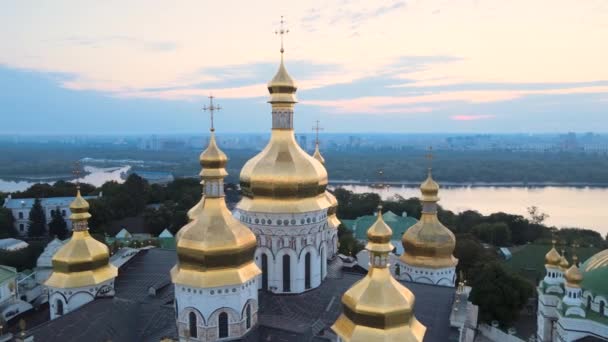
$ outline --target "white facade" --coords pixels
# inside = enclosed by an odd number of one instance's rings
[[[55,254],[69,239],[62,241],[56,238],[49,242],[40,256],[38,257],[35,270],[35,279],[38,284],[44,284],[49,277],[53,270],[52,267],[52,259]]]
[[[300,293],[319,287],[327,274],[327,261],[331,256],[327,251],[333,252],[338,249],[332,244],[337,243],[337,231],[328,227],[326,209],[300,214],[274,214],[247,212],[236,208],[235,217],[249,227],[256,235],[258,246],[255,256],[255,262],[262,271],[258,284],[260,289],[264,289],[277,294]]]
[[[405,263],[396,256],[392,255],[391,263],[395,265],[391,269],[391,271],[397,279],[409,281],[417,283],[430,284],[441,286],[455,287],[456,279],[456,267],[436,268],[427,268],[411,266]]]
[[[50,316],[51,320],[57,318],[75,310],[99,297],[110,297],[114,295],[114,278],[97,285],[77,288],[60,288],[48,287]]]
[[[258,305],[257,296],[258,286],[255,278],[243,283],[230,286],[205,288],[197,288],[175,284],[175,301],[177,317],[177,325],[180,341],[220,341],[238,339],[242,337],[256,325],[257,321]]]

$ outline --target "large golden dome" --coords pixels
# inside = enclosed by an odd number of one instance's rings
[[[88,225],[87,221],[91,216],[88,211],[89,205],[87,201],[83,198],[78,190],[77,196],[70,206],[71,213],[70,218],[73,223],[73,234],[70,240],[56,252],[52,259],[53,271],[44,285],[57,288],[74,288],[101,284],[106,281],[117,276],[117,268],[109,263],[109,250],[107,246],[93,238],[88,231]]]
[[[393,278],[388,268],[388,253],[393,250],[393,246],[390,242],[392,235],[392,229],[383,221],[380,209],[376,221],[368,231],[368,243],[365,248],[370,252],[370,268],[367,275],[361,280],[354,284],[342,297],[343,313],[331,327],[343,341],[355,342],[380,341],[401,341],[410,342],[423,340],[426,329],[414,316],[414,309],[415,297],[411,291]]]
[[[427,178],[422,184],[421,188],[423,208],[420,220],[403,234],[402,243],[404,249],[404,253],[401,257],[402,261],[411,266],[419,267],[436,268],[452,267],[456,265],[458,260],[452,255],[455,248],[456,240],[454,234],[438,220],[437,213],[437,206],[439,185],[432,178],[430,169]]]
[[[268,212],[278,213],[287,212],[293,213],[318,210],[327,208],[329,204],[324,194],[327,184],[327,173],[323,165],[304,151],[296,142],[293,129],[293,108],[296,101],[295,97],[296,85],[287,72],[281,58],[281,65],[277,73],[268,86],[271,96],[269,101],[272,105],[273,117],[273,126],[270,140],[267,146],[257,155],[248,161],[242,169],[240,176],[240,182],[243,198],[238,205],[239,209],[247,211]]]
[[[256,245],[255,235],[248,228],[234,218],[226,206],[223,191],[223,179],[227,174],[225,167],[228,158],[217,146],[214,133],[212,133],[209,146],[201,155],[201,164],[203,168],[201,175],[204,181],[204,193],[205,197],[197,217],[181,229],[176,235],[177,245],[178,262],[171,272],[172,281],[178,284],[196,287],[214,287],[242,283],[260,274],[260,270],[253,261]]]

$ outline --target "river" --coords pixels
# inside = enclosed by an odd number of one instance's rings
[[[91,166],[84,166],[84,170],[87,174],[80,178],[80,182],[91,184],[97,187],[108,181],[115,181],[122,183],[124,180],[123,176],[130,170],[130,166],[103,168]],[[36,181],[32,180],[10,180],[0,179],[0,192],[9,192],[22,191],[37,183],[54,183],[55,180]],[[69,179],[69,181],[73,181],[76,179]]]
[[[606,205],[608,198],[608,188],[594,187],[499,187],[491,186],[475,187],[455,186],[441,189],[439,193],[440,200],[439,204],[444,208],[457,212],[468,210],[475,210],[485,215],[500,211],[513,214],[528,216],[527,207],[536,206],[543,212],[549,215],[545,223],[559,227],[576,227],[592,229],[600,232],[604,237],[608,232],[608,215],[603,211],[608,209]],[[345,189],[358,193],[372,192],[380,194],[383,199],[388,199],[397,194],[405,198],[418,197],[420,193],[418,187],[396,186],[380,189],[364,185],[339,185]]]

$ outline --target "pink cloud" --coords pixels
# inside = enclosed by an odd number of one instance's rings
[[[450,117],[451,120],[460,121],[470,121],[479,120],[490,119],[496,117],[493,115],[455,115]]]

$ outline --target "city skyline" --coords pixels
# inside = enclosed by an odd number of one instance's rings
[[[200,110],[212,93],[224,109],[216,117],[219,132],[265,132],[270,126],[270,110],[266,86],[279,64],[279,39],[273,35],[283,14],[290,32],[286,39],[286,66],[299,85],[294,129],[301,133],[309,133],[315,120],[321,120],[326,132],[449,133],[607,132],[608,122],[605,109],[608,102],[608,70],[602,62],[608,59],[608,47],[599,43],[608,33],[608,4],[600,1],[525,2],[473,1],[451,4],[436,1],[410,2],[391,1],[369,3],[353,1],[319,2],[269,2],[264,4],[242,4],[220,3],[210,6],[200,2],[179,3],[147,2],[78,4],[63,2],[33,6],[14,2],[1,14],[0,35],[4,43],[0,57],[0,95],[4,124],[0,134],[192,133],[206,130],[209,121]]]

